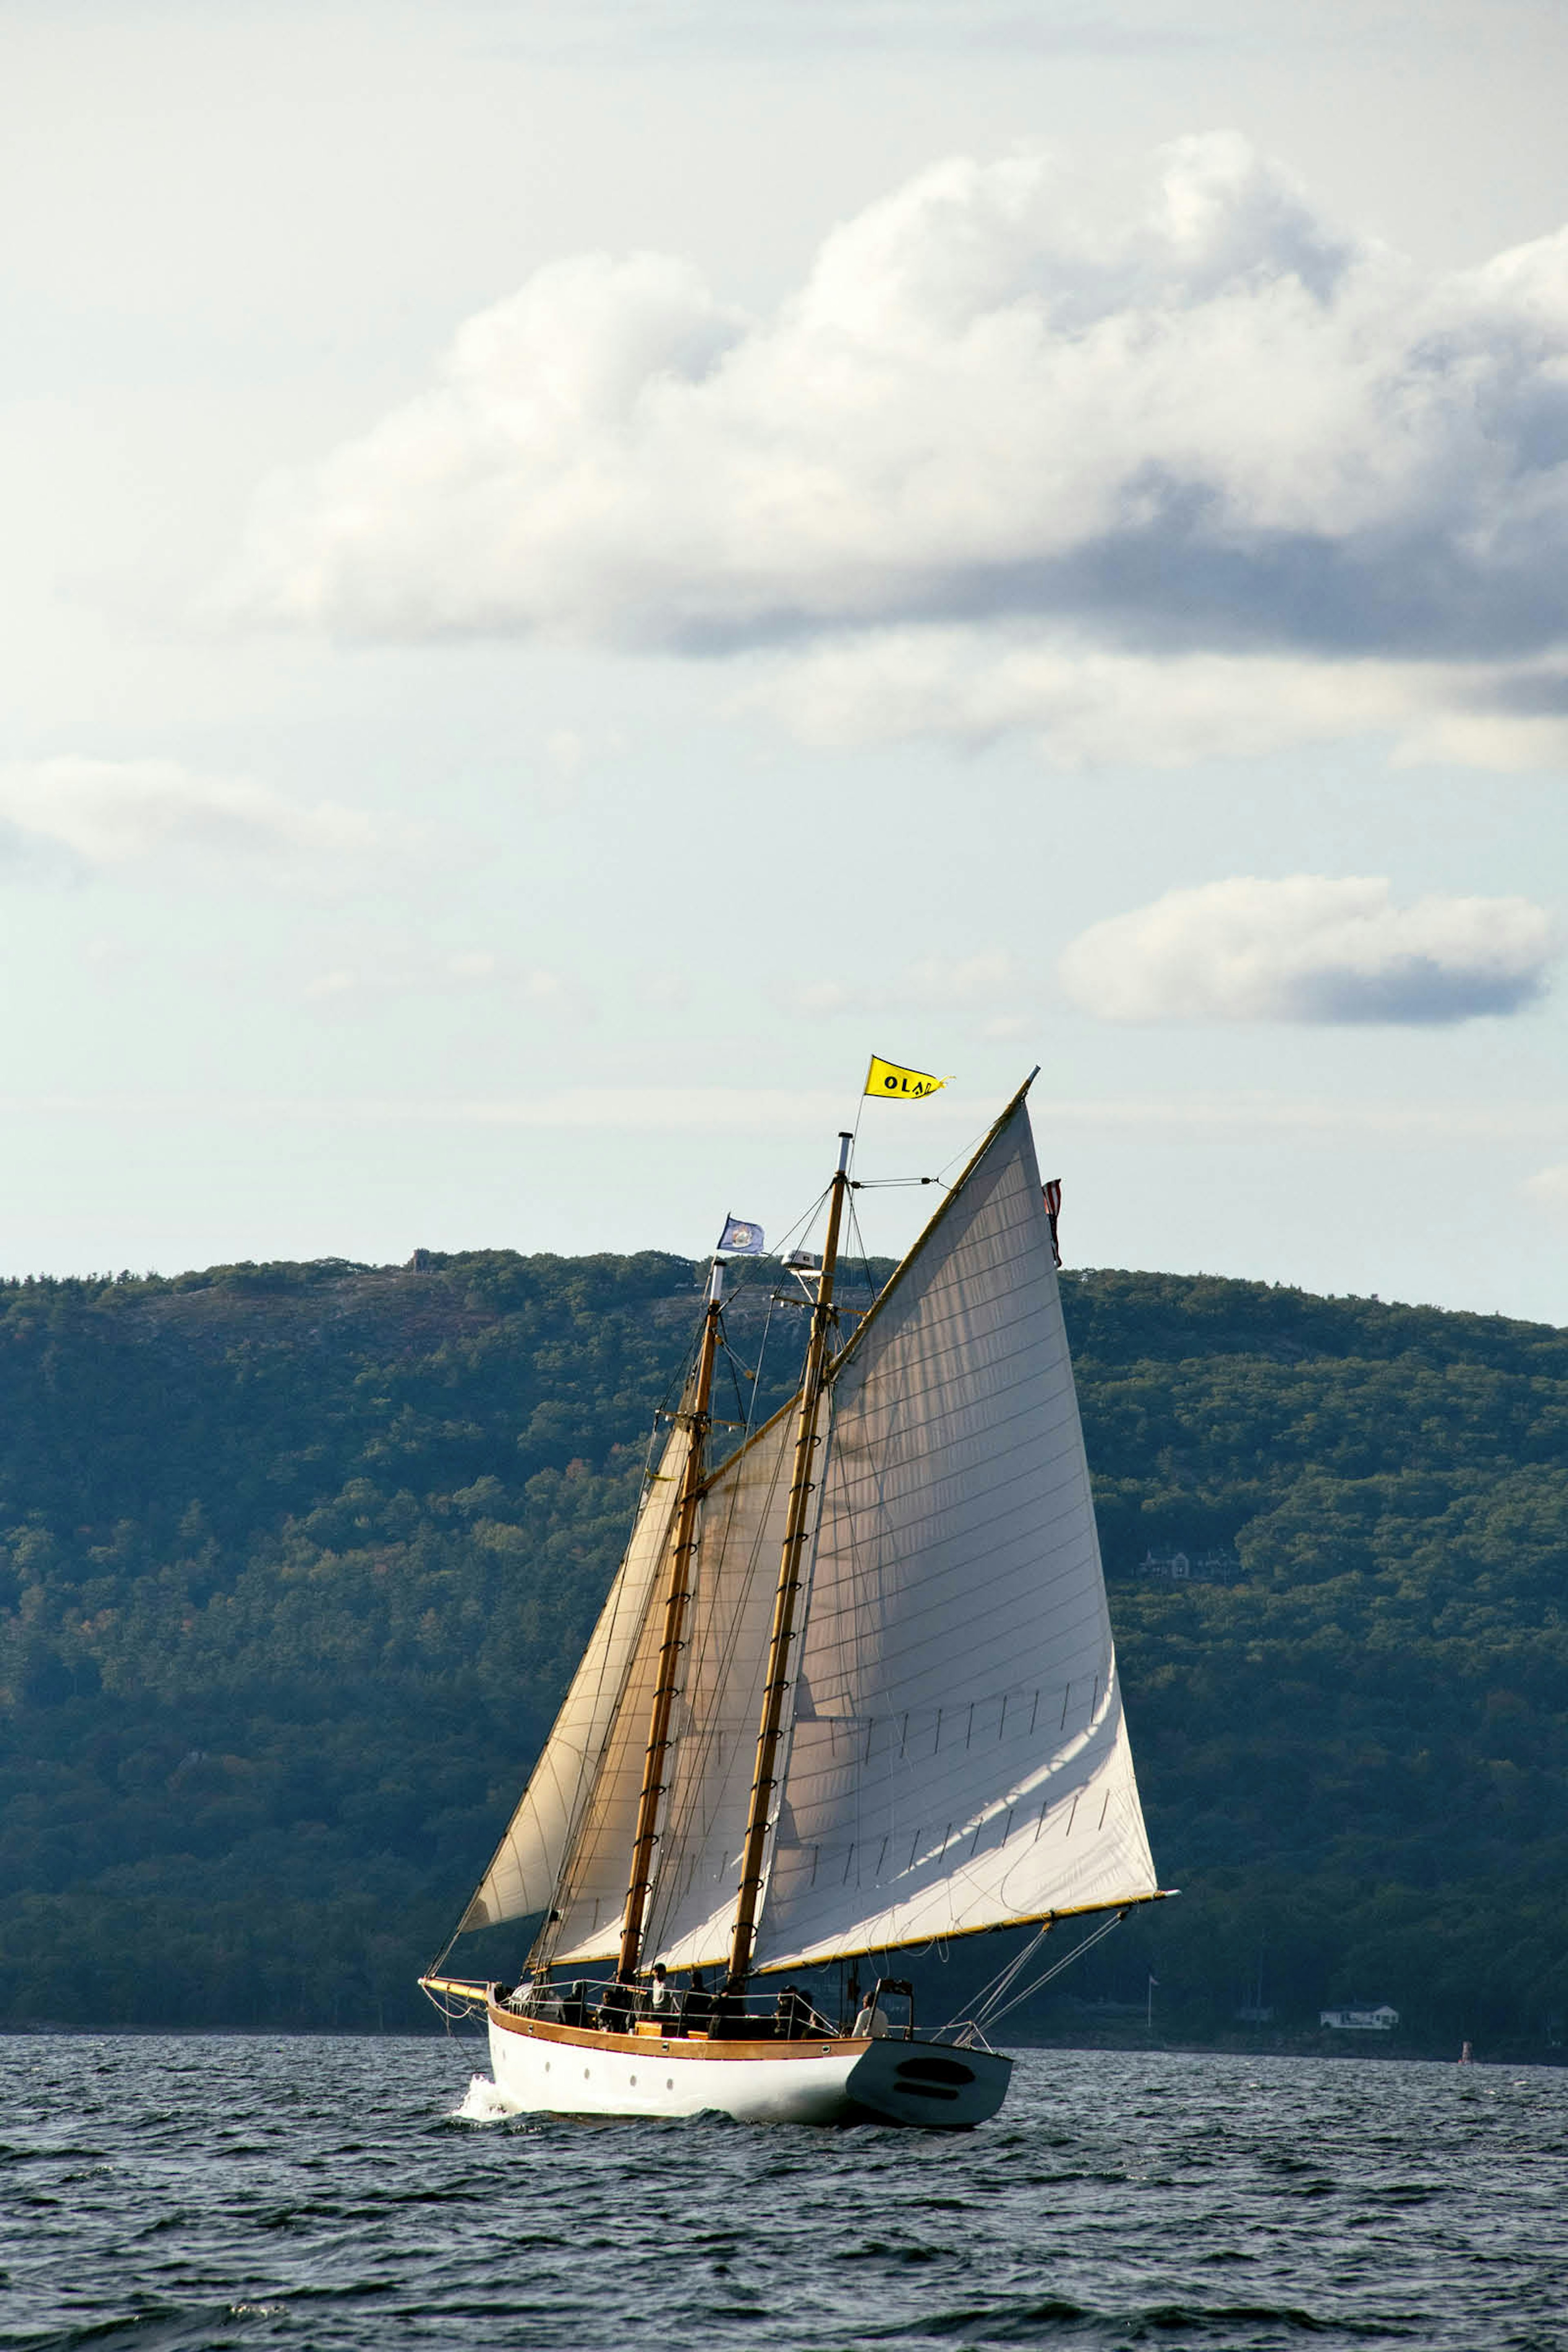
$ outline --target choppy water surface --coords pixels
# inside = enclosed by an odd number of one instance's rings
[[[0,2346],[139,2352],[415,2346],[833,2352],[833,2347],[1568,2347],[1568,2075],[1542,2070],[1045,2052],[1023,2054],[1003,2116],[971,2137],[691,2124],[587,2124],[500,2118],[472,2074],[483,2044],[437,2042],[37,2037],[0,2041]]]

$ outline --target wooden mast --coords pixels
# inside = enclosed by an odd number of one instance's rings
[[[713,1260],[689,1411],[683,1409],[689,1441],[665,1596],[663,1634],[646,1754],[616,1979],[630,1985],[637,1974],[664,1781],[665,1760],[670,1746],[669,1725],[679,1681],[697,1516],[704,1474],[703,1464],[721,1306],[723,1262]]]
[[[763,1706],[728,1976],[729,1990],[742,1992],[750,1972],[764,1851],[775,1785],[775,1767],[785,1694],[791,1681],[789,1652],[809,1525],[817,1420],[830,1328],[836,1263],[843,1209],[849,1187],[847,1167],[853,1135],[841,1131],[839,1162],[831,1188],[829,1216],[802,1385],[793,1473],[770,1641]]]

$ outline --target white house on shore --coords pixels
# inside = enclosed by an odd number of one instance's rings
[[[1399,2023],[1399,2012],[1387,2003],[1352,2002],[1342,2007],[1326,2009],[1320,2012],[1320,2024],[1333,2031],[1389,2032]]]

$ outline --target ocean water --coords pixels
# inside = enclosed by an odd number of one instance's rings
[[[1568,2347],[1568,2072],[1479,2066],[1048,2051],[1022,2053],[1003,2116],[974,2135],[526,2120],[499,2115],[479,2041],[36,2036],[0,2038],[0,2346],[120,2352],[478,2347],[837,2352],[837,2347],[1187,2347],[1253,2352],[1268,2347]]]

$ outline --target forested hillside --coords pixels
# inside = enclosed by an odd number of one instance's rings
[[[381,1270],[331,1263],[0,1286],[0,2019],[291,2025],[419,2022],[412,1976],[440,1943],[484,1862],[595,1613],[629,1522],[653,1410],[679,1376],[697,1309],[698,1268],[667,1255],[568,1260],[487,1252]],[[1220,2029],[1257,1985],[1288,2026],[1337,1995],[1390,1998],[1416,2035],[1546,2045],[1568,2020],[1568,1336],[1551,1328],[1202,1278],[1088,1272],[1064,1277],[1134,1743],[1161,1874],[1184,1898],[1126,1926],[1087,1967],[1084,1990],[1139,1999],[1152,1969],[1165,2015],[1193,2032]],[[799,1316],[774,1309],[758,1389],[767,1404],[789,1380]],[[731,1314],[737,1358],[757,1366],[771,1286],[766,1268]],[[1142,1563],[1178,1553],[1215,1563],[1210,1581],[1150,1574]]]

